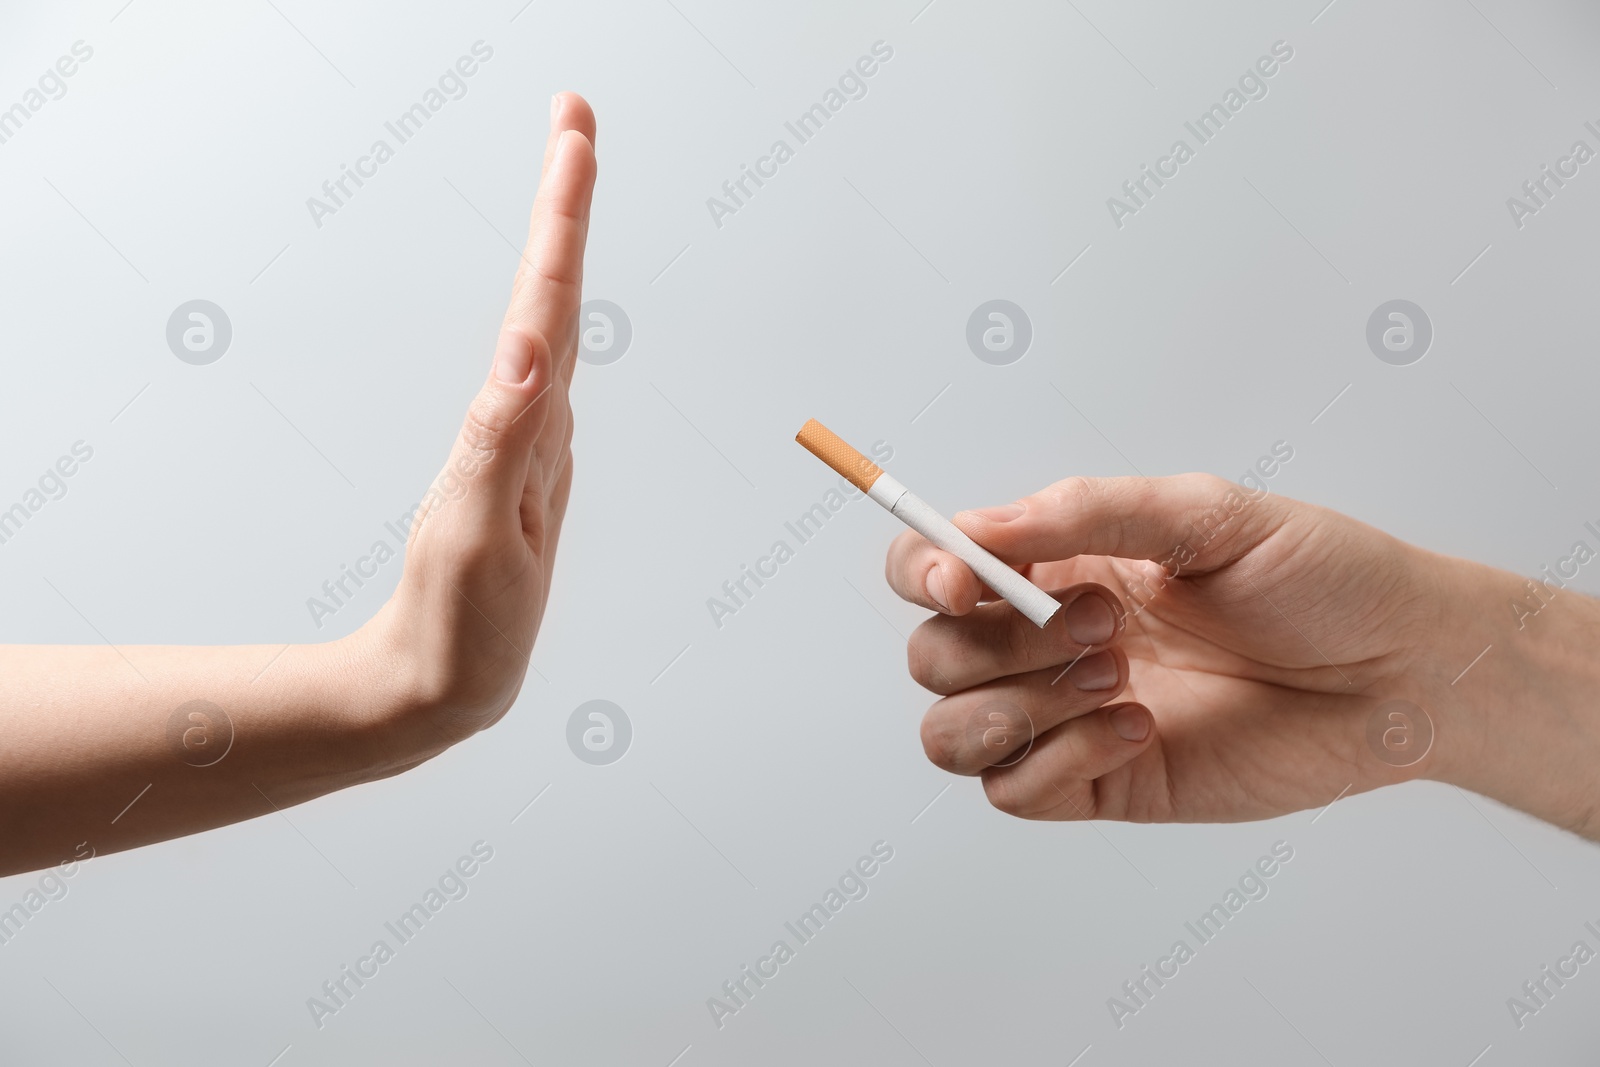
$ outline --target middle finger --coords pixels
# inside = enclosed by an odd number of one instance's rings
[[[934,615],[915,629],[908,643],[908,666],[913,678],[926,689],[946,696],[998,678],[1065,664],[1116,642],[1126,622],[1116,595],[1102,585],[1084,583],[1051,594],[1065,606],[1041,629],[1004,601],[982,604],[965,616]]]

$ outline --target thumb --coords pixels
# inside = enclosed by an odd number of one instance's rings
[[[487,538],[502,537],[509,528],[521,529],[520,506],[529,475],[535,443],[549,414],[555,392],[565,390],[564,382],[555,374],[551,349],[540,332],[521,325],[507,325],[501,329],[495,351],[492,372],[470,405],[445,466],[427,494],[416,526],[449,503],[457,516],[450,525]]]
[[[1068,478],[1009,505],[958,513],[952,521],[967,534],[1003,560],[1014,565],[1092,555],[1159,561],[1194,573],[1215,569],[1243,556],[1283,523],[1284,515],[1279,501],[1263,491],[1253,493],[1226,479],[1206,474],[1190,474],[1166,477]]]

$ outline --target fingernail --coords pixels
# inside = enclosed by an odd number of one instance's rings
[[[1007,522],[1019,517],[1025,510],[1022,505],[1014,503],[1005,505],[971,509],[970,513],[992,522]]]
[[[560,115],[561,105],[560,94],[554,94],[551,99],[550,120],[552,127],[556,125]]]
[[[1071,639],[1081,645],[1093,645],[1103,643],[1112,637],[1116,629],[1116,615],[1104,599],[1097,594],[1086,593],[1080,596],[1064,609],[1063,614],[1066,630]]]
[[[533,347],[525,338],[509,329],[501,333],[498,339],[494,362],[494,374],[497,379],[508,384],[519,385],[526,381],[531,373],[534,357]]]
[[[1113,688],[1120,675],[1115,655],[1108,650],[1084,658],[1070,668],[1068,674],[1076,688],[1082,691],[1097,691]]]
[[[1132,742],[1142,741],[1149,734],[1150,718],[1143,709],[1129,706],[1117,709],[1110,714],[1109,721],[1114,731],[1123,739]]]
[[[926,579],[926,588],[929,596],[942,610],[949,611],[949,606],[941,567],[937,565],[930,570]]]

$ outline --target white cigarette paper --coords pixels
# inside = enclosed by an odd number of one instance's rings
[[[796,440],[896,517],[939,548],[959,558],[995,592],[1042,629],[1061,608],[1059,602],[975,542],[941,514],[814,419],[804,425]]]

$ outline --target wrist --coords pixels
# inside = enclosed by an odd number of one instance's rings
[[[463,737],[446,730],[440,718],[448,702],[423,669],[419,658],[400,637],[387,607],[366,624],[348,636],[321,646],[325,660],[323,672],[341,695],[341,714],[334,728],[339,746],[360,783],[374,781],[402,772],[443,752]]]
[[[1442,610],[1425,671],[1440,758],[1428,764],[1423,775],[1486,795],[1585,836],[1600,839],[1600,794],[1594,769],[1600,762],[1600,716],[1594,694],[1600,691],[1600,659],[1595,653],[1600,636],[1600,604],[1580,593],[1463,560],[1434,555],[1429,562]]]

